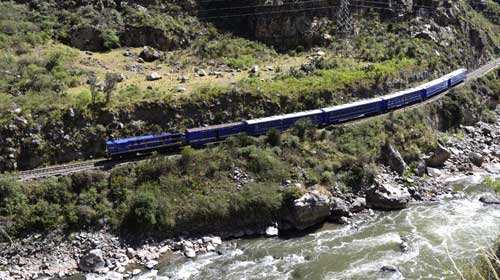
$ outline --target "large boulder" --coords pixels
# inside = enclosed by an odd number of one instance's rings
[[[367,205],[372,208],[382,210],[397,210],[401,209],[406,208],[409,201],[411,197],[409,192],[405,188],[397,187],[387,184],[376,183],[375,185],[370,188],[367,192],[366,197]]]
[[[326,220],[330,216],[331,202],[331,195],[323,193],[318,190],[313,190],[306,193],[298,199],[294,200],[290,215],[287,219],[288,219],[292,226],[297,229],[302,230],[322,222]]]
[[[482,195],[479,200],[482,202],[486,204],[500,204],[500,197],[492,193],[489,193]]]
[[[383,152],[383,157],[388,166],[390,166],[392,170],[396,171],[399,175],[403,175],[406,171],[408,168],[408,166],[397,149],[396,149],[389,143],[384,147]]]
[[[139,55],[140,58],[147,62],[152,62],[161,58],[161,53],[157,50],[151,47],[145,46]]]
[[[85,272],[90,272],[97,273],[102,272],[105,268],[105,261],[103,257],[103,252],[99,249],[95,249],[90,251],[80,259],[79,266],[80,270],[81,270]]]
[[[427,165],[427,166],[434,167],[439,167],[443,165],[450,157],[451,155],[449,150],[440,144],[438,144],[438,145],[432,154],[425,160]]]

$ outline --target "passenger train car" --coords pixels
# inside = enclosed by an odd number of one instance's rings
[[[265,134],[272,128],[282,131],[289,129],[295,125],[297,121],[306,119],[315,125],[322,125],[333,124],[349,120],[382,113],[423,101],[451,88],[464,81],[467,73],[466,69],[459,69],[444,76],[416,87],[379,97],[336,106],[313,110],[274,116],[224,124],[188,129],[184,132],[169,133],[106,141],[108,156],[113,158],[141,154],[147,154],[157,150],[177,149],[183,146],[202,147],[208,144],[221,142],[232,136],[241,133],[256,136]]]

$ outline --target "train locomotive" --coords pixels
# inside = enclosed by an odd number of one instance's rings
[[[146,154],[156,151],[170,149],[178,149],[183,146],[202,147],[208,144],[221,142],[232,136],[241,133],[245,133],[252,136],[264,135],[272,128],[282,131],[292,128],[297,121],[305,119],[316,125],[334,124],[371,115],[379,114],[412,104],[421,102],[453,87],[463,82],[467,74],[467,70],[462,68],[436,79],[416,87],[383,96],[325,108],[242,121],[217,125],[187,129],[183,132],[164,133],[157,135],[149,135],[123,139],[112,140],[106,142],[108,156],[112,158],[119,158],[127,156],[134,156],[140,154]]]

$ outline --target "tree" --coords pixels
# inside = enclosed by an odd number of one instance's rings
[[[111,73],[107,72],[105,78],[104,91],[106,98],[106,104],[109,104],[111,99],[111,94],[115,89],[119,79],[119,75],[114,73]]]
[[[90,88],[92,104],[95,104],[97,100],[98,90],[98,86],[97,77],[95,73],[94,72],[90,72],[88,75],[88,81]]]

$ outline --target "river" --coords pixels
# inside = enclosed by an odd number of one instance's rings
[[[489,246],[499,233],[500,225],[500,208],[483,204],[478,201],[479,193],[485,189],[481,187],[472,187],[466,190],[467,198],[447,200],[431,204],[417,204],[401,211],[389,212],[374,212],[352,225],[325,224],[314,232],[292,237],[260,238],[236,240],[238,246],[221,255],[210,253],[200,256],[193,260],[188,260],[162,267],[154,278],[151,274],[141,275],[139,279],[197,279],[212,280],[271,279],[459,279],[452,262],[460,266],[471,261],[479,252],[478,248]],[[381,272],[381,266],[396,266],[400,272]],[[404,253],[399,246],[405,240],[410,248]]]

